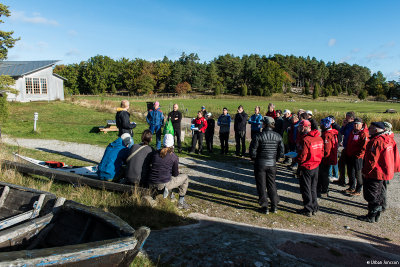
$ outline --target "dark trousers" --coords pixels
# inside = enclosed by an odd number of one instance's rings
[[[345,150],[342,150],[341,155],[338,161],[339,174],[339,178],[338,182],[342,184],[345,184],[346,182],[346,178],[345,180],[346,174],[346,166],[347,156]],[[348,170],[347,169],[347,173],[350,178],[350,176]]]
[[[385,181],[372,179],[368,178],[364,178],[363,183],[364,181],[363,194],[364,198],[368,203],[368,210],[370,214],[372,214],[382,210],[382,206],[386,204],[386,188],[384,188],[384,185]]]
[[[214,133],[210,134],[211,133],[206,133],[205,136],[207,151],[209,152],[213,152],[213,145]]]
[[[363,160],[362,158],[358,158],[351,156],[347,156],[347,166],[349,178],[350,188],[354,189],[358,192],[361,192],[362,187],[363,183],[362,176],[361,170],[362,171]]]
[[[310,212],[313,212],[318,211],[319,208],[317,200],[317,191],[318,175],[319,169],[318,167],[312,170],[309,170],[303,167],[299,167],[300,171],[299,172],[300,176],[299,180],[300,186],[300,191],[302,195],[304,208]]]
[[[181,149],[181,129],[180,125],[175,126],[173,123],[174,135],[177,139],[177,148],[180,149]]]
[[[196,143],[198,142],[198,150],[200,154],[202,151],[203,136],[203,132],[197,131],[195,131],[192,138],[192,143],[191,152],[194,152],[196,147]]]
[[[267,194],[271,202],[271,207],[272,209],[276,208],[279,201],[279,198],[277,194],[277,190],[275,181],[277,168],[274,166],[269,167],[267,166],[261,166],[255,165],[254,171],[256,183],[257,192],[259,197],[259,204],[263,207],[268,208],[268,201]]]
[[[251,140],[253,140],[256,134],[260,132],[260,130],[251,130]]]
[[[227,133],[219,133],[219,135],[221,146],[221,153],[225,153],[226,155],[228,152],[228,144],[229,136],[229,132],[225,132]]]
[[[327,193],[329,190],[329,173],[330,165],[328,165],[321,163],[319,166],[318,181],[317,188],[317,192],[322,193]]]
[[[246,137],[246,131],[237,131],[235,132],[236,150],[236,154],[237,156],[241,155],[245,155],[246,151],[246,145],[245,141]],[[240,149],[242,149],[242,153],[240,153]]]

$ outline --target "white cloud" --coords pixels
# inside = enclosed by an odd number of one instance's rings
[[[384,52],[380,52],[376,53],[372,53],[366,56],[366,59],[371,60],[376,60],[383,59],[387,58],[387,54]]]
[[[74,49],[71,49],[67,52],[66,52],[65,56],[69,57],[73,56],[77,56],[80,55],[80,51],[76,49],[72,48]]]
[[[398,71],[394,71],[389,73],[385,75],[389,81],[392,80],[398,81],[400,78],[400,70],[396,70]]]
[[[13,13],[12,11],[12,15],[10,18],[13,20],[18,21],[35,24],[41,24],[54,26],[58,26],[59,24],[56,20],[48,19],[42,16],[41,15],[41,14],[36,12],[31,15],[33,16],[26,15],[24,11],[14,11]]]
[[[351,50],[351,53],[357,53],[361,50],[359,48],[355,48]]]
[[[331,38],[328,43],[328,46],[331,47],[335,45],[337,41],[336,39],[332,38]]]
[[[68,33],[69,36],[76,36],[78,33],[74,30],[69,30]]]
[[[341,58],[339,62],[339,63],[343,63],[348,61],[354,58],[351,56],[347,56],[342,58]]]

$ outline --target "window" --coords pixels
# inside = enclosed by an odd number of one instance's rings
[[[26,84],[26,94],[32,94],[33,92],[32,87],[33,89],[32,82],[32,78],[25,78]]]
[[[41,92],[43,94],[47,94],[47,80],[44,78],[40,78]]]
[[[26,92],[26,94],[47,94],[48,89],[47,86],[47,79],[45,78],[25,78]]]

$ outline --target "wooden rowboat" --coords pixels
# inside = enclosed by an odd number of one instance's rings
[[[69,266],[129,266],[150,233],[150,228],[142,227],[136,231],[125,222],[116,216],[98,209],[67,200],[60,206],[43,216],[37,217],[0,231],[0,266],[54,266],[58,265]],[[31,189],[25,188],[26,192]]]
[[[59,181],[66,182],[72,184],[76,186],[85,185],[96,188],[101,189],[120,192],[132,192],[135,190],[135,186],[100,180],[95,176],[91,176],[79,174],[67,170],[62,168],[51,168],[45,165],[39,164],[36,162],[29,160],[25,160],[29,157],[20,158],[23,159],[24,163],[12,161],[4,160],[0,163],[4,166],[8,168],[12,168],[22,173],[27,174],[33,174],[42,176],[50,178]]]

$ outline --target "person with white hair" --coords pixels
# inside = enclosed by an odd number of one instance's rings
[[[98,167],[97,173],[98,177],[102,180],[111,181],[118,177],[122,166],[128,157],[132,140],[130,133],[124,133],[117,139],[108,145],[105,151],[101,161]]]
[[[171,191],[177,187],[179,192],[178,208],[184,209],[188,209],[189,205],[185,201],[185,197],[188,187],[189,183],[188,174],[179,174],[179,160],[178,156],[174,152],[174,137],[170,134],[165,134],[163,142],[164,144],[162,149],[153,154],[152,161],[152,167],[148,179],[147,183],[151,188],[155,188],[159,191],[163,191],[163,197],[167,198],[171,192],[171,199],[174,199],[174,193]]]

